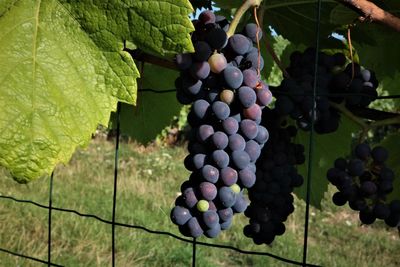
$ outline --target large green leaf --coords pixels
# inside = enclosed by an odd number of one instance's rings
[[[380,145],[381,145],[387,149],[389,153],[389,158],[386,163],[387,166],[392,169],[395,173],[394,187],[394,191],[389,195],[389,199],[400,199],[400,144],[400,133],[396,133],[386,137],[382,142]]]
[[[179,52],[193,51],[193,47],[188,34],[195,29],[187,16],[194,11],[188,0],[92,0],[59,0],[73,15],[93,40],[106,51],[112,50],[121,45],[124,40],[128,40],[141,49],[151,53],[164,55]]]
[[[311,176],[311,201],[310,203],[316,207],[320,208],[321,201],[324,197],[324,193],[327,191],[328,183],[326,176],[327,170],[332,167],[335,159],[340,157],[344,157],[350,153],[352,140],[352,134],[356,132],[359,129],[357,125],[346,117],[342,117],[339,129],[333,133],[320,135],[315,133],[313,137],[312,169]],[[306,188],[308,171],[308,160],[310,156],[308,152],[310,137],[310,133],[302,131],[299,131],[296,140],[296,142],[303,144],[306,150],[306,156],[307,160],[305,164],[299,166],[299,171],[305,179],[304,185],[295,191],[296,195],[303,199],[306,199]]]
[[[187,16],[192,10],[190,5],[186,0],[174,1],[59,1],[55,0],[39,1],[5,0],[0,3],[0,165],[5,166],[19,182],[27,182],[46,173],[50,173],[58,162],[67,162],[76,147],[87,143],[98,124],[108,124],[110,112],[114,110],[118,101],[136,103],[136,80],[138,72],[134,63],[129,54],[123,51],[123,43],[125,39],[151,52],[163,54],[193,50],[188,33],[193,29]]]
[[[138,95],[138,101],[136,106],[125,104],[121,106],[121,132],[139,142],[145,144],[155,139],[162,129],[169,125],[175,115],[178,115],[182,106],[177,102],[175,92],[170,90],[175,88],[174,82],[179,73],[168,69],[149,64],[144,65],[143,77],[139,83],[144,90],[139,90]],[[112,115],[112,128],[115,128],[115,114]],[[167,90],[167,93],[156,93]],[[148,91],[150,89],[155,91]]]

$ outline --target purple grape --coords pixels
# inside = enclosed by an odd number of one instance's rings
[[[250,140],[246,142],[246,145],[244,151],[249,155],[250,159],[251,162],[255,162],[259,157],[261,153],[261,149],[259,144],[255,141],[254,140]]]
[[[373,158],[375,162],[381,163],[385,162],[388,158],[388,154],[387,150],[383,147],[379,146],[375,147],[374,147],[371,153]]]
[[[258,104],[254,104],[248,108],[244,109],[243,114],[246,119],[250,119],[258,123],[262,122],[261,121],[262,111],[259,105]]]
[[[206,116],[208,112],[210,104],[206,101],[202,99],[198,99],[200,100],[196,100],[193,104],[192,109],[194,112],[194,113],[198,119],[204,119]]]
[[[237,194],[229,187],[223,186],[218,191],[218,196],[221,203],[224,207],[228,208],[232,207],[235,203]]]
[[[238,92],[238,96],[240,103],[244,106],[242,107],[248,108],[254,104],[256,103],[257,97],[255,92],[254,89],[251,88],[246,86],[243,86],[239,88]]]
[[[254,88],[256,87],[259,81],[259,79],[258,75],[256,71],[252,69],[247,69],[243,71],[243,81],[244,85],[249,87]]]
[[[220,220],[225,221],[223,222],[231,220],[233,216],[233,212],[232,208],[228,207],[230,208],[226,208],[218,210],[218,212],[217,212],[219,216]]]
[[[201,170],[202,176],[205,180],[211,183],[215,183],[218,181],[219,177],[219,170],[213,166],[211,165],[205,165]]]
[[[194,62],[190,68],[190,73],[194,79],[198,79],[199,80],[207,78],[207,77],[210,73],[210,65],[208,64],[209,63],[204,61],[202,62]]]
[[[190,236],[195,238],[199,237],[203,234],[203,230],[200,225],[196,217],[192,217],[188,222],[187,224],[190,234]]]
[[[267,89],[258,89],[256,90],[257,98],[257,103],[261,106],[265,106],[269,105],[272,101],[272,93]]]
[[[238,134],[234,134],[228,137],[229,141],[228,145],[231,150],[234,151],[242,151],[245,149],[246,143],[245,139],[240,135]]]
[[[246,25],[244,30],[244,34],[248,37],[254,42],[257,42],[257,36],[260,41],[262,37],[262,30],[254,23],[250,23]]]
[[[225,103],[221,101],[215,101],[212,105],[212,110],[216,117],[220,120],[224,120],[229,117],[230,111],[230,110],[229,106]]]
[[[185,189],[182,193],[183,199],[185,203],[188,208],[192,208],[195,207],[198,201],[198,200],[192,187]]]
[[[194,48],[195,50],[194,57],[197,61],[201,62],[203,61],[207,61],[209,57],[210,57],[212,52],[211,48],[208,43],[203,41],[199,41],[199,42],[194,43]]]
[[[247,167],[250,162],[250,158],[248,154],[246,152],[242,151],[239,151],[237,150],[232,152],[232,160],[234,164],[237,168],[241,169],[241,170]]]
[[[221,231],[221,227],[220,224],[217,224],[216,226],[205,231],[204,234],[209,238],[214,238],[218,236]]]
[[[239,128],[239,124],[237,120],[232,117],[229,117],[223,121],[222,124],[223,130],[224,130],[226,134],[231,135],[237,133],[237,132]]]
[[[240,195],[237,199],[235,203],[232,208],[234,212],[238,213],[242,213],[243,212],[247,209],[248,205],[248,204],[244,196],[242,195]]]
[[[368,144],[362,143],[363,144],[358,144],[355,148],[355,152],[356,156],[360,159],[365,160],[370,156],[371,152],[371,150]]]
[[[214,133],[214,130],[212,126],[210,125],[204,124],[199,127],[197,132],[198,140],[201,142],[206,142],[210,136],[211,137]]]
[[[258,132],[256,138],[255,136],[255,141],[256,141],[260,144],[265,144],[269,138],[269,133],[267,129],[263,126],[259,125],[261,126],[258,126]]]
[[[243,75],[241,71],[236,67],[229,67],[229,66],[224,69],[223,74],[224,80],[227,86],[232,89],[236,89],[240,87],[243,81]]]
[[[198,18],[201,23],[206,24],[212,24],[216,22],[216,17],[214,13],[210,10],[206,10],[201,13],[200,12],[199,18]]]
[[[212,158],[217,167],[221,169],[227,167],[229,163],[229,155],[223,150],[215,150],[212,154]]]
[[[251,120],[247,119],[240,121],[240,129],[244,136],[248,138],[249,139],[255,139],[258,133],[258,127],[257,123]]]
[[[199,187],[202,198],[209,201],[214,200],[217,194],[217,189],[215,185],[209,182],[204,182],[200,183]]]
[[[221,169],[220,174],[221,179],[226,186],[230,186],[236,183],[238,179],[238,174],[236,170],[230,167],[226,167],[226,168]]]
[[[228,39],[228,37],[226,33],[223,29],[217,28],[213,28],[215,29],[210,30],[206,37],[206,40],[214,50],[219,50],[223,48],[227,45]]]
[[[218,223],[219,225],[219,217],[217,213],[217,212],[209,210],[210,211],[207,211],[202,214],[202,218],[205,225],[209,228],[214,228]]]
[[[224,133],[220,131],[218,131],[214,133],[214,134],[211,138],[213,144],[216,149],[220,149],[221,150],[225,149],[228,145],[229,140],[227,135]]]
[[[206,163],[206,155],[204,154],[197,154],[193,156],[193,166],[195,170],[201,169]]]
[[[247,38],[244,35],[240,34],[235,34],[229,38],[228,42],[231,49],[238,55],[244,55],[249,49],[251,45],[251,44]]]
[[[245,168],[238,172],[238,174],[239,180],[243,186],[247,188],[251,188],[255,183],[256,181],[256,177],[255,173],[248,168]]]
[[[232,224],[232,219],[229,220],[224,222],[220,224],[222,230],[226,230],[230,228]]]
[[[179,206],[175,206],[171,212],[171,219],[174,223],[178,225],[183,225],[187,223],[192,217],[189,210],[183,207]]]

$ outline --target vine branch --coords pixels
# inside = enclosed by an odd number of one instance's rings
[[[242,16],[244,15],[246,11],[252,7],[256,6],[260,6],[262,0],[245,0],[243,4],[237,10],[231,23],[227,32],[228,38],[234,34]]]
[[[340,104],[330,101],[330,105],[339,111],[357,124],[364,130],[367,130],[369,126],[368,125],[364,120],[355,115],[349,110],[345,107],[344,103],[340,103]]]
[[[268,43],[266,32],[263,28],[264,22],[265,10],[266,12],[265,4],[261,5],[258,13],[259,21],[262,28],[263,37],[265,40],[266,48],[272,57],[274,61],[282,72],[284,77],[286,78],[290,78],[290,76],[288,72],[286,70],[283,64],[275,52],[273,48],[269,42]]]
[[[179,70],[175,63],[171,60],[164,59],[159,57],[148,54],[138,49],[134,50],[131,50],[125,47],[124,51],[128,52],[134,60],[137,60],[142,62],[146,62],[151,64],[178,71]]]
[[[382,9],[375,4],[367,0],[335,0],[338,2],[348,7],[356,12],[360,15],[359,20],[362,22],[366,21],[369,22],[378,22],[387,26],[399,32],[400,32],[400,18],[395,16],[392,14]]]
[[[363,142],[365,139],[368,133],[368,131],[374,128],[382,126],[389,125],[400,124],[400,114],[394,117],[381,120],[372,122],[373,123],[367,123],[361,118],[357,116],[348,109],[346,107],[344,103],[345,102],[343,102],[339,104],[334,102],[330,102],[330,105],[339,111],[357,124],[362,128],[362,130],[359,137],[359,142]]]

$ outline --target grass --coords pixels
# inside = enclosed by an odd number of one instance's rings
[[[182,163],[186,153],[183,148],[174,148],[144,147],[129,143],[121,143],[118,187],[116,220],[121,223],[142,225],[153,230],[168,231],[179,235],[177,228],[169,221],[169,214],[182,182],[187,178],[189,173],[185,170]],[[308,262],[325,266],[367,266],[400,266],[400,259],[397,255],[400,247],[397,231],[388,229],[381,223],[371,227],[360,226],[357,215],[347,207],[336,207],[328,201],[334,190],[330,189],[323,204],[323,211],[311,209],[308,256]],[[59,166],[55,172],[53,200],[53,206],[77,210],[83,213],[94,214],[106,220],[111,220],[112,214],[114,148],[113,143],[98,139],[92,142],[88,149],[77,151],[68,166]],[[53,211],[52,234],[52,262],[67,266],[111,266],[111,226],[90,218],[85,218],[69,213]],[[154,235],[140,230],[117,227],[116,232],[117,245],[116,256],[117,266],[191,266],[192,246],[167,236]],[[48,211],[28,204],[22,204],[0,198],[0,247],[5,249],[47,260],[47,230]],[[272,246],[256,246],[241,233],[247,219],[242,215],[235,216],[233,227],[219,236],[215,241],[200,237],[200,241],[236,246],[242,249],[267,252],[295,260],[301,261],[303,249],[304,203],[296,199],[296,211],[286,223],[287,230],[285,234],[277,239]],[[269,257],[243,255],[230,250],[198,246],[196,266],[288,266],[288,264],[280,262]],[[43,178],[26,185],[18,185],[4,172],[0,172],[0,195],[13,195],[17,198],[34,200],[45,205],[48,203],[49,179]],[[40,266],[42,264],[0,252],[0,266]]]

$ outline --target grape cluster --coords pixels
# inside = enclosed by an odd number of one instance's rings
[[[372,101],[376,99],[378,82],[373,72],[366,69],[362,69],[358,64],[354,63],[354,73],[352,64],[346,65],[346,57],[341,53],[337,53],[333,55],[329,55],[323,52],[319,52],[318,57],[316,98],[314,103],[313,98],[313,89],[315,66],[315,56],[316,52],[314,48],[308,48],[302,53],[298,51],[293,52],[290,57],[290,66],[286,69],[290,77],[285,78],[278,88],[276,108],[280,115],[285,116],[289,115],[292,118],[297,121],[298,127],[304,130],[309,130],[313,120],[316,132],[321,134],[335,132],[339,126],[340,116],[339,112],[330,105],[330,100],[339,103],[344,101],[348,107],[367,107]],[[314,113],[311,111],[315,109]]]
[[[228,38],[226,31],[229,25],[226,19],[215,15],[210,11],[204,11],[194,23],[196,31],[191,36],[196,51],[192,54],[181,54],[176,57],[176,62],[181,71],[180,77],[176,81],[178,100],[184,104],[193,104],[188,116],[188,122],[191,127],[188,146],[189,155],[185,159],[185,167],[192,172],[188,181],[184,182],[181,187],[181,195],[177,199],[171,213],[171,220],[179,226],[180,232],[184,235],[192,237],[206,236],[212,238],[217,236],[221,231],[229,228],[232,222],[233,214],[243,212],[248,205],[243,193],[243,188],[251,188],[256,180],[256,162],[269,136],[267,129],[260,125],[263,108],[271,102],[272,96],[268,86],[260,80],[257,69],[262,67],[263,61],[253,43],[257,41],[257,27],[254,23],[247,25],[242,34],[236,34]]]
[[[346,66],[345,70],[334,75],[330,84],[331,99],[336,102],[340,102],[344,101],[349,108],[354,107],[366,107],[373,101],[377,98],[377,88],[379,84],[374,72],[370,70],[366,69],[361,69],[360,65],[356,63],[352,64],[350,63]],[[340,95],[337,97],[333,96],[336,94]],[[354,72],[352,71],[354,66]]]
[[[297,121],[298,127],[304,130],[309,130],[311,126],[311,122],[314,121],[315,131],[321,134],[328,133],[336,131],[339,125],[340,114],[330,106],[328,95],[329,91],[329,85],[333,76],[333,70],[344,66],[346,59],[344,55],[340,53],[330,56],[322,52],[319,53],[316,95],[318,95],[313,103],[313,89],[315,66],[315,49],[309,48],[302,53],[298,51],[293,52],[290,57],[290,66],[286,69],[291,78],[285,78],[278,88],[281,94],[277,95],[276,108],[281,116],[291,115],[289,116]],[[313,107],[315,111],[313,115]]]
[[[334,167],[328,170],[327,175],[327,179],[340,190],[334,194],[332,198],[335,205],[342,206],[348,202],[351,209],[359,212],[360,221],[364,224],[372,224],[377,218],[385,221],[388,226],[395,227],[400,224],[400,200],[387,201],[386,195],[393,191],[393,181],[395,176],[392,170],[385,166],[385,162],[388,158],[388,153],[386,149],[380,146],[374,147],[372,150],[368,144],[363,143],[356,146],[354,152],[354,157],[348,160],[341,158],[336,159],[334,163]]]
[[[292,139],[296,136],[297,130],[295,126],[281,127],[279,117],[276,110],[269,110],[265,109],[263,115],[266,126],[270,132],[270,137],[268,142],[264,147],[261,155],[257,163],[256,182],[254,186],[248,190],[249,198],[251,202],[244,214],[250,218],[249,224],[244,227],[244,232],[245,236],[252,238],[255,244],[271,244],[276,235],[282,235],[286,229],[284,223],[289,215],[294,211],[292,192],[294,188],[303,185],[303,177],[297,173],[295,165],[305,163],[304,146],[292,143]]]

